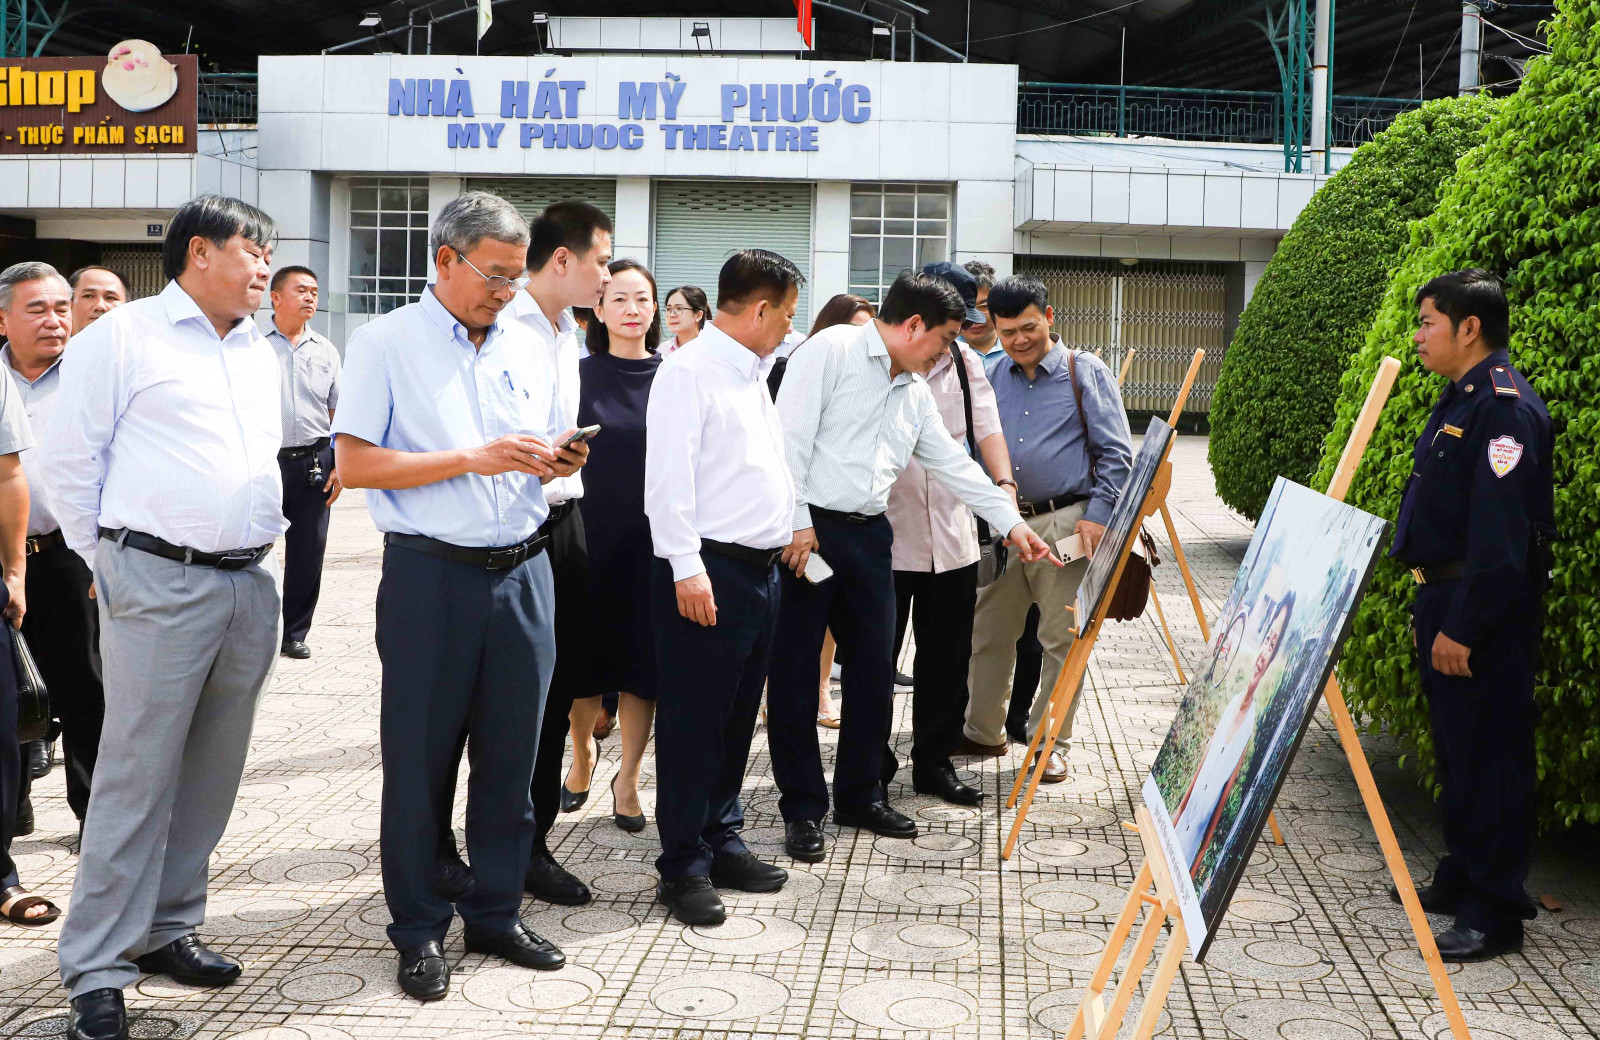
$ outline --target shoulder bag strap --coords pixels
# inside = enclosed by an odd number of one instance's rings
[[[950,348],[952,359],[957,375],[963,398],[966,435],[969,455],[976,457],[978,453],[974,433],[974,425],[971,390],[964,358],[961,352],[959,343],[952,342]],[[991,537],[990,528],[981,516],[975,515],[980,543],[987,543]]]
[[[1075,359],[1076,351],[1067,348],[1067,364],[1070,382],[1072,386],[1077,414],[1081,426],[1084,439],[1084,448],[1088,459],[1091,484],[1091,495],[1097,480],[1097,469],[1090,438],[1089,429],[1084,411],[1081,387],[1075,371]]]

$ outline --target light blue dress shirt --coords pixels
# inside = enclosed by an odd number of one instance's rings
[[[1036,368],[1033,380],[1005,353],[986,360],[986,372],[993,387],[1021,501],[1035,504],[1066,495],[1088,496],[1084,519],[1105,525],[1130,474],[1132,455],[1130,431],[1114,373],[1099,359],[1084,351],[1077,352],[1075,364],[1090,441],[1084,444],[1084,424],[1079,419],[1064,346],[1053,336],[1053,347]],[[1095,481],[1090,480],[1090,455],[1095,459]]]
[[[465,327],[440,304],[430,285],[417,302],[383,315],[357,329],[347,342],[334,434],[348,434],[381,447],[416,453],[473,448],[510,433],[530,433],[553,444],[560,431],[560,406],[544,348],[521,322],[502,319],[489,328],[482,347],[474,349]],[[549,514],[539,477],[510,471],[493,477],[467,474],[416,488],[367,491],[369,511],[377,527],[384,532],[423,535],[461,546],[510,546],[531,537]]]

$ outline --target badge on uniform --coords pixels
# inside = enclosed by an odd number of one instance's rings
[[[1523,445],[1507,434],[1493,439],[1488,443],[1487,450],[1489,464],[1497,477],[1503,478],[1513,470],[1521,459],[1524,449]]]

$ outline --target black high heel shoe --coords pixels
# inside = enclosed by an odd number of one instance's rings
[[[561,813],[571,813],[585,805],[588,799],[595,770],[598,764],[599,754],[598,742],[596,742],[589,777],[589,784],[584,791],[574,792],[568,789],[563,782],[559,794],[559,809]]]
[[[645,829],[647,822],[645,815],[625,815],[616,810],[615,780],[619,778],[620,774],[616,774],[610,785],[614,806],[613,818],[616,825],[622,830],[629,833],[638,833]]]

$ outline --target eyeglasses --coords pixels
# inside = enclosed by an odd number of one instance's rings
[[[523,289],[529,283],[530,279],[527,275],[515,278],[495,275],[487,275],[479,269],[463,254],[457,250],[453,250],[458,258],[488,283],[491,290],[495,292],[508,289],[514,292]]]
[[[669,305],[664,308],[664,313],[670,316],[680,316],[697,312],[698,308],[681,305]]]

